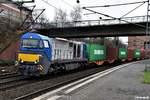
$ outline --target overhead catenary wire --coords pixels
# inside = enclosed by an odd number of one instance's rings
[[[108,5],[96,6],[88,6],[85,8],[93,8],[104,7],[108,7],[117,6],[130,5],[135,4],[149,2],[147,1],[139,1],[141,2],[137,2],[125,3],[118,4]]]
[[[139,5],[127,13],[120,17],[121,18],[122,18],[134,11],[138,8],[145,4],[147,2],[143,2],[143,3]]]
[[[128,23],[138,26],[142,28],[146,28],[144,27],[146,26],[138,24],[129,22],[129,21],[124,20],[120,18],[118,18],[105,14],[92,10],[85,7],[82,8],[89,11],[90,11],[94,13],[96,13],[104,16],[107,17],[114,19],[115,19],[126,22],[127,23]]]
[[[47,1],[45,0],[41,0],[50,6],[56,9],[56,10],[60,10],[59,9],[51,4]]]
[[[143,5],[147,2],[149,1],[142,1],[140,2],[134,2],[130,3],[118,4],[110,5],[98,6],[94,6],[82,7],[85,8],[92,8],[101,7],[105,7],[118,6],[126,5],[133,4],[143,3],[139,5],[130,11],[125,14],[119,18],[118,19],[122,18],[126,16],[135,10]],[[97,14],[98,13],[95,12],[91,13],[87,13],[83,15]],[[111,17],[106,15],[106,14],[103,16],[109,17]]]
[[[71,8],[73,9],[75,8],[64,0],[60,0],[62,1],[66,4]]]

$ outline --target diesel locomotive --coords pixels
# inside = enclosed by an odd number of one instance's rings
[[[116,60],[123,61],[129,60],[130,61],[134,59],[144,59],[145,57],[145,51],[142,49],[124,48],[108,47],[104,45],[94,44],[87,43],[69,40],[61,38],[50,38],[46,36],[31,32],[26,32],[28,33],[23,34],[20,41],[20,48],[16,59],[17,65],[19,68],[19,72],[24,75],[31,76],[37,76],[44,75],[55,72],[59,71],[63,71],[76,69],[81,67],[84,68],[88,65],[91,64],[101,65],[105,62],[112,63],[116,61]]]

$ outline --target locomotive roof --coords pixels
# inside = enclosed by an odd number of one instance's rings
[[[49,40],[49,37],[43,35],[37,34],[39,33],[28,32],[24,34],[21,38],[22,39],[28,39],[30,38],[33,39],[31,38],[36,39]]]
[[[50,40],[54,39],[54,38],[50,38],[46,36],[38,34],[39,33],[30,32],[25,33],[24,35],[22,35],[21,39],[30,39],[28,38],[33,39],[43,40],[47,40],[52,41]],[[62,38],[55,38],[57,40],[66,41],[67,42],[71,42],[77,44],[84,44],[84,42],[75,41],[69,40]]]

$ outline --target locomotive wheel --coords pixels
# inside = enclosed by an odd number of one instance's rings
[[[48,72],[50,74],[54,73],[55,70],[54,69],[52,66],[50,66]]]
[[[126,59],[123,59],[120,61],[125,62]]]
[[[66,72],[66,69],[65,64],[62,64],[61,67],[61,72]]]
[[[99,61],[95,63],[98,65],[101,65],[105,62],[103,61]]]
[[[110,64],[114,63],[115,60],[114,59],[112,60],[108,60],[109,65]]]
[[[129,58],[128,57],[128,61],[131,61],[133,59]]]

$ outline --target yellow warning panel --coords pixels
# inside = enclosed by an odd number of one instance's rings
[[[35,54],[27,54],[19,53],[18,55],[18,59],[19,61],[28,62],[39,62],[40,56],[41,55]]]

